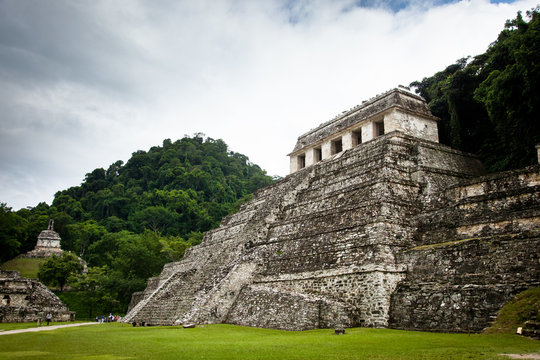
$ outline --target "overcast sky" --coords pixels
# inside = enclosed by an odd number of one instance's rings
[[[127,161],[133,152],[161,144],[165,138],[174,140],[199,132],[216,139],[222,138],[232,151],[243,153],[271,175],[287,175],[289,164],[286,154],[292,150],[298,136],[341,112],[391,88],[430,76],[463,57],[484,52],[502,29],[506,20],[515,17],[518,10],[527,11],[536,5],[535,1],[493,2],[483,0],[451,1],[398,0],[394,1],[308,0],[225,0],[153,1],[0,0],[0,202],[5,202],[15,210],[44,201],[51,205],[55,192],[81,183],[86,173],[119,160]]]

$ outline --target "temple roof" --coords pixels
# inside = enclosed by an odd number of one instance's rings
[[[439,120],[432,115],[425,100],[421,97],[404,88],[399,87],[374,97],[348,110],[343,112],[331,120],[326,122],[298,137],[296,145],[290,155],[298,151],[345,129],[392,108],[400,108],[401,110],[434,120]]]

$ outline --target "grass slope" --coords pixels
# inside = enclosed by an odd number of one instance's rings
[[[333,330],[320,330],[293,332],[225,325],[210,325],[193,329],[184,329],[180,327],[134,327],[124,324],[113,323],[55,330],[51,331],[0,336],[0,359],[18,359],[22,358],[87,359],[377,359],[497,359],[501,353],[531,353],[540,352],[540,342],[514,335],[478,335],[429,333],[363,328],[347,329],[347,334],[342,336],[333,335]]]
[[[517,328],[523,326],[525,321],[530,320],[534,317],[540,320],[540,287],[535,287],[519,293],[515,298],[507,303],[499,312],[495,321],[487,331],[489,333],[515,333]]]
[[[43,263],[48,259],[21,258],[15,258],[2,264],[0,268],[4,270],[19,271],[22,276],[28,278],[33,278],[38,279],[39,265]]]

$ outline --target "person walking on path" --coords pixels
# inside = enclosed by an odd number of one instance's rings
[[[43,321],[44,313],[40,311],[39,313],[38,311],[37,318],[37,326],[43,325]]]
[[[50,313],[48,313],[46,317],[47,326],[49,326],[50,321],[51,323],[52,318],[52,314]]]

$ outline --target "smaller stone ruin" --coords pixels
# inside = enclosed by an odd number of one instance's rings
[[[5,322],[29,322],[36,321],[40,316],[43,320],[47,313],[52,314],[53,321],[70,321],[74,320],[74,313],[69,310],[55,294],[44,285],[37,280],[24,278],[16,271],[8,271],[0,270],[0,323]]]
[[[60,241],[61,239],[59,234],[53,230],[54,220],[50,218],[49,224],[47,230],[43,230],[38,236],[37,244],[34,249],[21,256],[31,258],[46,258],[55,255],[60,256],[63,251],[60,246]]]

